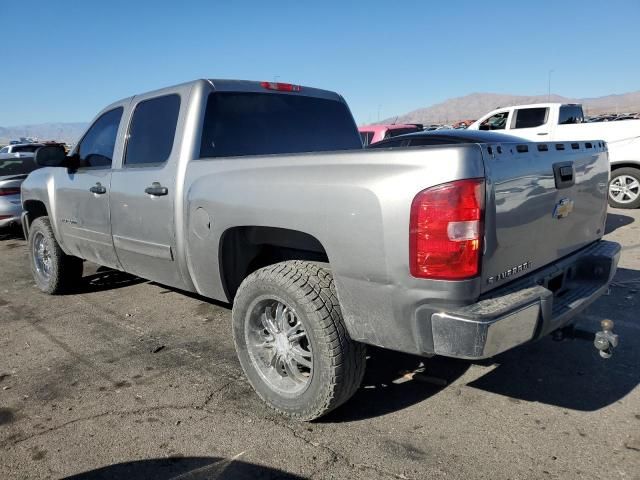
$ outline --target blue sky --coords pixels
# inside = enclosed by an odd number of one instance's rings
[[[89,121],[102,106],[125,96],[201,77],[286,81],[338,91],[346,98],[359,124],[373,121],[473,92],[491,92],[517,94],[546,94],[548,70],[553,69],[552,92],[573,97],[589,97],[640,90],[640,55],[639,50],[640,0],[598,2],[594,1],[478,2],[460,0],[453,2],[403,1],[249,1],[142,1],[0,0],[3,36],[0,45],[0,126],[48,122]]]

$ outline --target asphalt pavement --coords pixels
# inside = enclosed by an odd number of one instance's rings
[[[590,341],[582,339],[555,341],[550,338],[509,351],[491,360],[474,363],[437,358],[427,359],[370,348],[365,382],[350,402],[314,423],[293,423],[265,408],[244,379],[231,341],[230,306],[92,265],[85,265],[85,276],[77,294],[53,297],[37,292],[28,267],[26,243],[17,230],[0,230],[0,479],[272,479],[279,478],[350,479],[530,479],[640,479],[640,211],[611,210],[607,224],[607,237],[624,244],[620,267],[610,292],[581,315],[580,328],[595,333],[602,318],[614,319],[621,343],[611,359],[601,360]]]

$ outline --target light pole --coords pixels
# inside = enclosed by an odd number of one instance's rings
[[[552,69],[551,68],[548,72],[548,102],[550,102],[551,88],[551,74],[555,71]]]

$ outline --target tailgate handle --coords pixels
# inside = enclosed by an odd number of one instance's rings
[[[561,189],[570,187],[575,184],[575,174],[574,169],[573,162],[561,162],[553,164],[553,168],[555,180],[555,185],[557,189]]]

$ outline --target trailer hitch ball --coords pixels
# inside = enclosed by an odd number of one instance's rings
[[[601,325],[602,331],[596,332],[594,340],[594,347],[598,350],[601,357],[607,359],[611,357],[613,353],[613,349],[618,346],[618,335],[613,333],[614,321],[606,319],[601,321]]]

